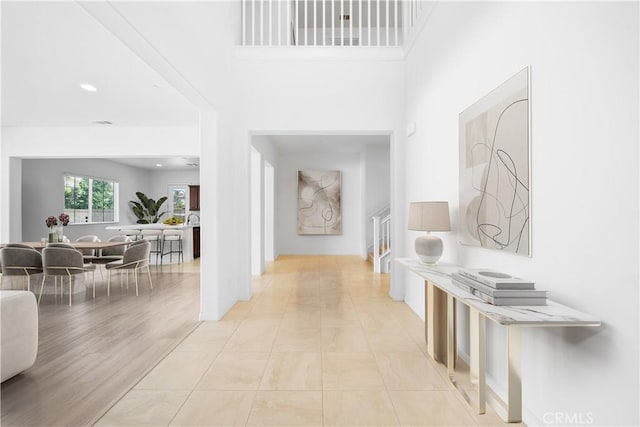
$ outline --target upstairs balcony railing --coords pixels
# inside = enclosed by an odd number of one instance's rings
[[[242,10],[242,45],[247,46],[343,46],[347,47],[364,46],[401,46],[423,11],[427,2],[423,0],[241,0]]]

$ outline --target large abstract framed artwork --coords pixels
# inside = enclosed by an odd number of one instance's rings
[[[527,67],[460,114],[459,119],[459,139],[460,159],[459,172],[460,218],[462,243],[524,255],[531,256],[530,183],[530,108],[529,67]]]
[[[298,235],[338,235],[342,233],[341,190],[341,171],[299,170],[298,175],[298,197],[297,230]]]

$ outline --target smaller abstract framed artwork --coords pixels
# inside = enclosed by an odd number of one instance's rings
[[[460,225],[463,244],[478,246],[531,257],[531,243],[530,132],[530,101],[529,66],[514,76],[464,111],[459,116],[459,171]]]
[[[297,235],[342,235],[341,187],[341,171],[298,170],[298,194]]]

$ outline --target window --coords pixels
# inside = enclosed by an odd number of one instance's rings
[[[78,176],[67,174],[64,178],[64,189],[65,211],[70,217],[70,224],[112,222],[118,222],[118,183],[113,181],[103,179]]]
[[[175,186],[169,186],[168,189],[169,197],[168,195],[169,207],[169,217],[173,216],[181,219],[186,222],[187,191],[187,187],[183,185],[177,185]]]

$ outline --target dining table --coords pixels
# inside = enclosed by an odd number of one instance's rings
[[[89,242],[83,241],[81,242],[63,242],[72,246],[76,249],[81,250],[87,249],[88,250],[94,249],[94,250],[127,245],[132,242],[117,241],[109,242]],[[37,250],[40,250],[49,245],[49,243],[37,242],[19,242],[22,244],[30,246]],[[4,247],[8,244],[4,243],[0,244],[0,248]]]

